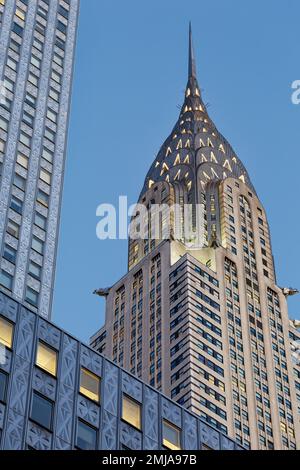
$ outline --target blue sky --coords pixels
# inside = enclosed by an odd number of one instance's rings
[[[118,1],[81,0],[81,6],[66,170],[53,313],[53,320],[85,342],[104,322],[104,301],[91,293],[95,288],[113,285],[127,270],[127,241],[99,241],[96,237],[96,207],[102,202],[117,203],[119,195],[127,195],[130,203],[136,202],[148,169],[161,145],[176,121],[187,78],[187,46],[188,22],[192,19],[198,78],[205,102],[209,104],[209,112],[218,128],[229,141],[246,167],[268,215],[279,285],[300,287],[299,208],[300,139],[299,134],[300,107],[291,103],[291,83],[300,78],[299,34],[300,1],[296,0],[281,1],[277,0],[217,0],[203,1],[153,0],[149,2],[137,0]],[[300,295],[289,299],[291,316],[300,318]]]

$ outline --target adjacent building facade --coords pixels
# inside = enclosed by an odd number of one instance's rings
[[[290,337],[292,356],[294,377],[295,381],[296,395],[298,406],[298,425],[300,425],[300,320],[290,320]]]
[[[79,0],[0,0],[0,7],[0,202],[0,289],[27,305],[33,307],[43,317],[49,317],[51,308],[61,199],[64,171],[65,151],[70,101],[73,64],[79,4]]]
[[[4,294],[0,293],[0,449],[11,450],[31,449],[40,450],[68,450],[73,449],[92,450],[96,449],[109,450],[157,450],[161,449],[180,450],[242,450],[241,446],[190,412],[114,364],[37,314]]]
[[[159,238],[151,238],[152,215],[146,220],[135,213],[132,220],[137,231],[143,229],[149,235],[144,237],[132,237],[129,242],[128,273],[110,289],[98,289],[98,294],[106,296],[106,323],[91,339],[91,345],[107,357],[170,397],[246,447],[253,449],[295,449],[300,446],[300,432],[297,414],[297,402],[289,335],[289,322],[286,298],[288,293],[277,285],[267,216],[246,170],[230,145],[217,129],[207,112],[197,80],[192,38],[190,30],[188,80],[180,116],[171,133],[162,146],[146,177],[138,202],[146,207],[148,212],[157,204],[165,204],[158,217]],[[186,217],[185,206],[191,207],[191,216]],[[179,217],[175,216],[174,203],[179,209]],[[170,226],[170,235],[164,236]]]

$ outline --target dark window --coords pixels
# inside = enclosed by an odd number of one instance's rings
[[[22,208],[23,204],[22,201],[14,196],[12,196],[11,201],[10,207],[16,212],[19,214],[22,214]]]
[[[5,287],[10,290],[12,289],[13,279],[12,275],[3,270],[0,273],[0,284],[4,286]]]
[[[31,418],[32,420],[49,430],[51,430],[52,423],[53,403],[49,401],[49,400],[34,392],[32,397]]]
[[[3,254],[3,258],[4,258],[12,263],[15,263],[16,259],[16,250],[8,245],[5,245],[4,248]]]
[[[7,374],[3,373],[5,372],[0,371],[0,402],[5,402],[6,398],[7,382]]]
[[[23,28],[21,26],[14,22],[12,27],[12,31],[14,32],[21,37],[23,36]]]
[[[37,306],[38,304],[38,293],[29,287],[27,285],[25,296],[25,300],[29,303],[34,306]]]
[[[79,420],[78,419],[77,434],[77,439],[76,444],[78,448],[85,450],[92,450],[96,448],[96,444],[97,434],[96,430],[87,424]]]

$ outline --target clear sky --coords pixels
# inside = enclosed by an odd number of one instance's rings
[[[192,20],[199,83],[210,114],[217,127],[230,142],[247,169],[268,215],[279,285],[300,288],[299,200],[300,174],[300,107],[291,103],[291,83],[300,78],[300,0],[209,0],[153,0],[149,2],[138,0],[81,0],[81,4],[66,171],[65,178],[53,315],[54,321],[84,341],[102,325],[104,320],[104,301],[91,293],[95,288],[113,285],[127,270],[127,241],[101,241],[96,238],[96,207],[102,202],[117,203],[119,195],[127,195],[130,203],[136,202],[148,169],[161,145],[170,132],[177,118],[187,78],[188,21]],[[291,316],[300,318],[300,295],[289,299]]]

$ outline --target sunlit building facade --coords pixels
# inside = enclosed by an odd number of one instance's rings
[[[298,425],[300,425],[300,320],[290,320],[290,338],[292,355],[293,367],[294,379],[295,381],[296,395],[298,406]]]
[[[164,236],[167,224],[165,210],[161,212],[159,220],[160,238],[131,238],[129,242],[128,273],[109,289],[98,289],[98,294],[106,297],[106,323],[91,339],[91,345],[106,356],[197,415],[247,448],[256,449],[295,449],[300,446],[300,432],[297,414],[297,401],[289,335],[289,323],[286,298],[289,294],[277,285],[267,216],[244,166],[228,142],[219,132],[209,116],[197,80],[192,38],[190,30],[188,80],[180,116],[171,133],[162,146],[146,177],[138,202],[150,210],[155,204],[178,205],[181,216],[177,218],[170,208],[170,236]],[[144,222],[136,212],[136,228],[146,224],[149,234],[152,221],[151,216]],[[192,215],[188,220],[189,227],[188,238],[185,229],[185,204],[192,207]],[[201,232],[201,244],[194,241]]]
[[[0,0],[0,187],[0,289],[37,311],[44,317],[49,317],[51,309],[64,168],[66,142],[69,112],[79,0]]]

